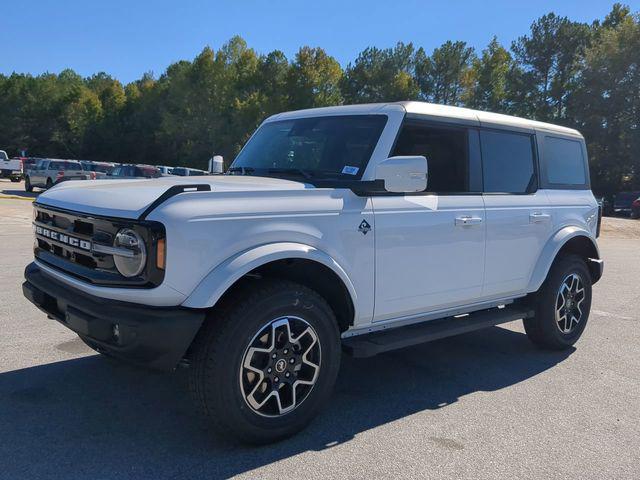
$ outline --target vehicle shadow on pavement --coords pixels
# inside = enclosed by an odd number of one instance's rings
[[[0,195],[4,195],[25,198],[37,198],[39,192],[27,192],[23,190],[14,189],[8,188],[0,188]]]
[[[523,334],[497,327],[366,359],[344,358],[335,393],[329,407],[301,434],[277,444],[256,448],[241,446],[213,435],[195,410],[186,390],[186,371],[169,375],[140,370],[94,355],[0,374],[0,467],[4,478],[89,478],[143,478],[192,477],[223,478],[249,471],[306,451],[323,450],[350,440],[359,433],[421,411],[445,408],[467,394],[480,391],[495,391],[523,381],[556,365],[572,353],[573,349],[563,352],[546,352],[535,349]]]

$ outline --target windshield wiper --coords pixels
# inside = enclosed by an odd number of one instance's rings
[[[253,173],[256,169],[252,167],[232,167],[227,170],[228,173],[239,173],[242,175],[247,175]]]
[[[270,174],[291,174],[301,176],[307,179],[312,179],[314,176],[314,174],[304,169],[296,168],[271,168],[266,171]]]

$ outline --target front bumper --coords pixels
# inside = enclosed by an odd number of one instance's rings
[[[23,290],[25,297],[51,318],[56,320],[108,355],[151,368],[162,370],[172,370],[184,355],[203,322],[205,317],[205,311],[180,307],[155,307],[112,300],[94,296],[61,283],[49,275],[33,262],[25,268],[25,280]],[[139,291],[144,296],[144,290]]]

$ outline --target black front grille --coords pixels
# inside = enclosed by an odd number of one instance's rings
[[[139,222],[132,220],[95,216],[47,207],[35,203],[34,232],[37,240],[33,251],[36,258],[52,267],[95,284],[113,286],[153,287],[161,284],[165,272],[156,268],[155,248],[148,248],[154,246],[158,238],[164,237],[164,229],[160,223],[147,221]],[[118,230],[125,227],[134,229],[145,241],[149,255],[147,266],[139,276],[132,278],[125,278],[117,271],[112,254],[94,252],[94,247],[100,245],[111,247]]]

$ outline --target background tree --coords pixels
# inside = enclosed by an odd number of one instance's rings
[[[508,108],[508,90],[509,75],[514,66],[512,58],[508,51],[502,47],[495,36],[494,36],[487,48],[482,51],[482,57],[474,59],[468,77],[468,88],[463,97],[464,104],[470,108],[500,112],[506,112]]]
[[[549,13],[534,21],[529,32],[512,43],[510,53],[494,38],[479,56],[463,42],[447,41],[428,55],[423,48],[400,42],[390,49],[366,48],[343,70],[336,60],[320,48],[302,47],[291,61],[280,50],[258,55],[241,37],[233,37],[217,51],[206,46],[194,59],[177,61],[158,76],[148,72],[126,86],[103,71],[84,79],[71,70],[34,76],[26,74],[0,75],[0,147],[13,156],[25,147],[31,156],[41,156],[204,167],[212,153],[222,153],[228,165],[257,126],[268,116],[281,111],[347,103],[378,102],[417,99],[507,113],[578,128],[584,135],[588,143],[594,191],[608,194],[623,189],[640,188],[640,57],[640,20],[628,7],[616,3],[605,18],[586,25]]]
[[[629,9],[616,4],[612,12],[601,25],[597,25],[592,46],[586,51],[585,62],[578,87],[571,97],[570,114],[587,140],[592,178],[595,188],[604,193],[614,193],[622,189],[640,190],[640,85],[640,23],[638,17],[630,14]]]
[[[441,46],[435,49],[431,57],[427,57],[422,47],[416,54],[416,78],[421,91],[422,98],[432,102],[451,105],[462,105],[463,90],[468,83],[471,67],[475,56],[473,48],[467,46],[465,42],[457,41],[458,42],[447,41]]]
[[[531,34],[521,37],[512,44],[512,50],[519,69],[515,71],[511,78],[514,99],[512,112],[545,121],[552,121],[565,118],[566,98],[576,82],[584,52],[589,43],[591,31],[588,25],[571,21],[566,18],[550,13],[535,21],[531,26]]]
[[[287,83],[290,94],[289,101],[289,106],[293,109],[309,108],[341,104],[343,99],[340,87],[342,76],[342,70],[338,62],[321,48],[302,47],[298,52],[290,68]]]
[[[417,99],[419,95],[419,88],[415,79],[415,50],[411,43],[406,45],[400,42],[394,48],[380,49],[373,47],[368,48],[361,52],[353,64],[349,64],[346,68],[342,86],[346,103],[366,103]]]

